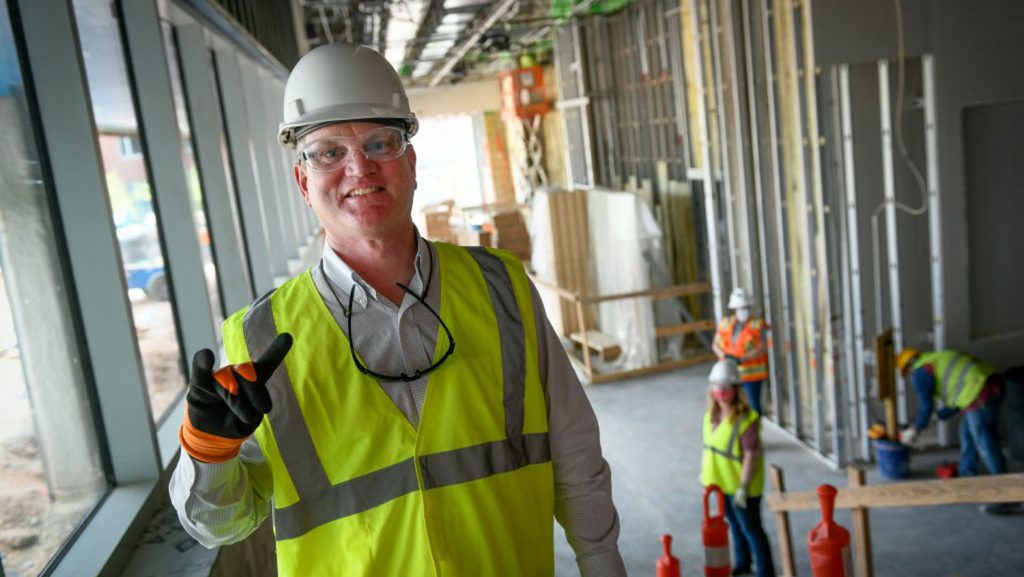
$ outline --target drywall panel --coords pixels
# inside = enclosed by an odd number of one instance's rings
[[[828,65],[847,63],[872,63],[883,57],[895,58],[897,54],[897,29],[895,25],[895,0],[871,0],[839,1],[813,1],[815,62],[824,69]],[[907,55],[919,55],[928,51],[928,0],[901,0],[902,9],[905,51]]]
[[[976,340],[971,337],[973,311],[970,306],[970,291],[976,291],[980,298],[997,298],[997,293],[985,292],[995,289],[971,278],[968,225],[967,179],[965,167],[965,144],[963,136],[963,108],[974,105],[1015,101],[1024,97],[1024,77],[1019,66],[1024,59],[1024,3],[1014,0],[983,0],[966,3],[953,0],[933,0],[930,4],[929,24],[936,65],[936,76],[939,178],[941,189],[943,242],[947,340],[950,347],[964,349],[1000,367],[1021,364],[1024,347],[1024,334],[1016,332]],[[1013,202],[1013,192],[999,195],[998,202]],[[1004,263],[1008,270],[1015,263]]]
[[[1017,232],[1024,209],[1024,173],[1020,169],[1021,152],[1024,148],[1024,101],[967,107],[963,113],[968,241],[970,324],[971,339],[978,340],[1024,332],[1024,266],[1024,246]]]

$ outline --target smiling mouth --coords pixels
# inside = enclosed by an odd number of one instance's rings
[[[370,187],[365,187],[355,188],[349,191],[346,195],[346,197],[357,197],[364,196],[370,194],[374,192],[378,192],[384,189],[380,187],[372,186]]]

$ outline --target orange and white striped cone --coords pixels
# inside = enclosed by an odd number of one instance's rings
[[[704,518],[702,525],[702,540],[704,555],[704,576],[709,577],[731,577],[731,561],[729,548],[728,525],[724,517],[725,500],[721,489],[716,485],[710,485],[705,488],[703,503]],[[712,493],[717,493],[718,511],[717,515],[712,517],[709,510],[709,498]]]

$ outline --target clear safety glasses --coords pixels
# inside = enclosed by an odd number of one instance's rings
[[[338,170],[347,165],[356,150],[367,159],[373,161],[385,161],[397,158],[404,154],[408,144],[405,133],[401,128],[390,126],[382,126],[365,132],[357,136],[328,136],[306,144],[298,154],[298,161],[306,161],[310,169],[322,172]]]

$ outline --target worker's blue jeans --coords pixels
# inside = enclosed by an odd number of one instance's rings
[[[756,577],[775,577],[775,571],[768,539],[762,525],[760,509],[761,497],[747,497],[746,508],[737,508],[733,507],[731,495],[725,495],[725,514],[730,527],[731,538],[733,545],[733,565],[737,568],[749,568],[751,564],[751,552],[756,566]]]
[[[761,415],[763,415],[761,404],[761,394],[762,386],[764,381],[756,381],[752,382],[744,382],[743,387],[751,407]]]
[[[960,430],[961,456],[959,467],[959,473],[961,477],[978,475],[979,452],[991,474],[1001,474],[1005,472],[1005,463],[999,442],[997,421],[999,409],[1003,398],[1002,394],[988,400],[985,404],[975,410],[963,414]]]

